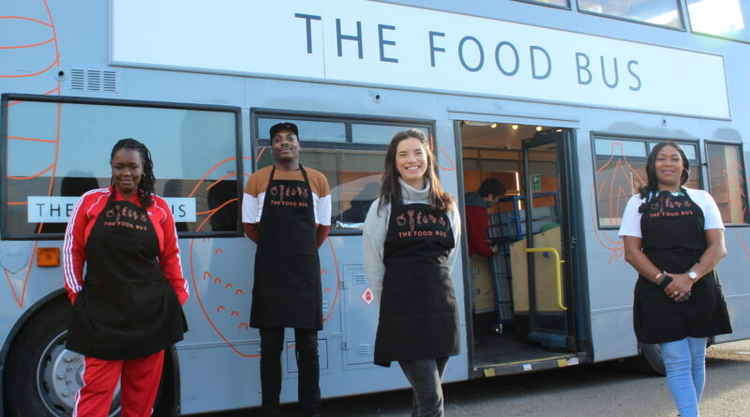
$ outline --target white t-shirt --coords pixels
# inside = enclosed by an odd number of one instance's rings
[[[700,207],[703,212],[705,222],[704,229],[725,229],[719,209],[711,195],[707,192],[703,190],[684,188],[690,198]],[[638,210],[641,205],[645,200],[641,198],[639,193],[631,197],[626,206],[624,211],[618,236],[630,236],[642,238],[641,227],[641,214]]]

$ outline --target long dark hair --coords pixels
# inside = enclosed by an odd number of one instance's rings
[[[153,203],[152,195],[154,194],[155,178],[153,171],[153,164],[149,150],[144,144],[132,138],[125,138],[118,141],[114,146],[111,152],[110,164],[118,150],[125,149],[138,151],[141,157],[143,164],[143,173],[138,188],[138,196],[142,206],[145,208],[150,207]]]
[[[385,171],[383,178],[378,209],[383,208],[386,204],[402,200],[401,186],[399,182],[400,175],[396,167],[396,156],[399,143],[407,139],[413,138],[420,141],[426,153],[427,168],[424,174],[425,182],[430,185],[429,200],[431,205],[441,211],[446,211],[451,208],[453,201],[452,197],[444,190],[436,174],[435,165],[435,158],[428,140],[422,131],[414,129],[409,129],[396,133],[393,137],[387,150],[384,167]]]

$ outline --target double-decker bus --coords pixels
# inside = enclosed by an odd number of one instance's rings
[[[490,238],[502,249],[490,259],[469,256],[465,236],[458,244],[462,255],[452,273],[460,304],[461,353],[449,361],[445,377],[448,382],[528,372],[641,355],[659,370],[659,349],[637,344],[632,328],[633,269],[625,263],[617,230],[625,202],[644,183],[646,155],[655,143],[668,140],[679,144],[691,162],[689,186],[709,190],[722,212],[729,255],[717,266],[735,332],[710,341],[718,343],[750,338],[750,282],[745,277],[750,257],[745,156],[750,132],[747,70],[750,66],[750,3],[745,0],[499,0],[494,2],[325,0],[289,1],[112,0],[108,1],[6,0],[0,3],[0,270],[0,416],[69,417],[80,380],[81,356],[65,349],[69,304],[64,296],[61,257],[64,229],[80,194],[110,184],[109,151],[117,139],[133,136],[146,143],[154,156],[157,193],[167,198],[177,221],[183,271],[192,291],[185,309],[191,332],[169,352],[156,412],[189,414],[259,406],[259,331],[248,326],[255,246],[242,233],[240,210],[243,183],[252,172],[271,163],[268,128],[281,120],[299,125],[303,164],[323,171],[332,187],[333,233],[320,249],[325,323],[319,337],[322,395],[331,398],[407,387],[400,370],[371,364],[378,309],[362,267],[361,225],[369,203],[377,197],[386,146],[394,133],[407,128],[421,129],[433,139],[442,182],[464,210],[465,196],[487,178],[499,178],[508,190],[502,202],[491,208]],[[297,373],[293,347],[283,352],[283,402],[295,402]],[[112,416],[121,411],[115,395]]]

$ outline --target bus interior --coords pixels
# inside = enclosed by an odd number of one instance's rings
[[[470,300],[469,322],[473,371],[479,372],[491,370],[513,372],[518,365],[570,359],[576,353],[573,292],[568,270],[567,224],[564,170],[565,161],[562,143],[569,132],[565,128],[507,123],[460,121],[465,205],[482,205],[477,192],[483,181],[493,177],[503,182],[505,193],[496,204],[487,207],[489,226],[486,236],[495,253],[487,257],[468,248],[465,284]],[[466,239],[472,239],[466,226]],[[467,213],[467,223],[473,221]]]

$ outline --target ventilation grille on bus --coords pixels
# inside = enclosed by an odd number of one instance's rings
[[[360,344],[358,348],[358,354],[363,356],[367,356],[371,355],[371,345],[367,344]]]
[[[353,274],[354,281],[354,285],[362,286],[363,285],[368,285],[369,280],[368,282],[366,275],[364,274]]]
[[[113,71],[94,69],[71,69],[70,76],[70,89],[74,91],[98,92],[109,93],[117,93],[117,73]]]

